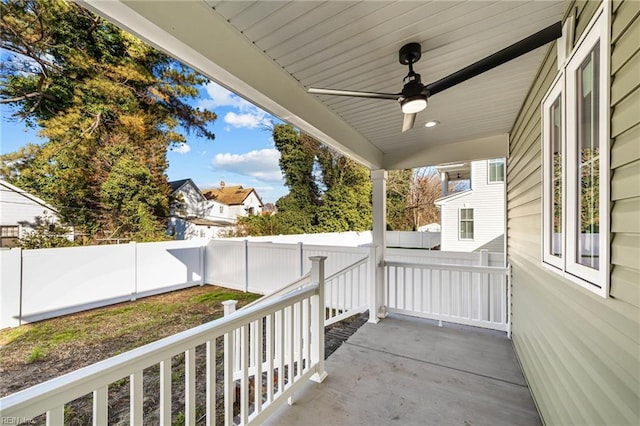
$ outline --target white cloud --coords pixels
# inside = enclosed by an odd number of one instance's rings
[[[209,97],[210,98],[201,99],[198,105],[200,108],[213,109],[217,107],[224,107],[224,106],[236,108],[242,111],[244,111],[257,108],[253,105],[214,82],[209,82],[206,86],[206,91]]]
[[[179,146],[172,149],[175,152],[179,154],[185,154],[189,152],[190,152],[191,148],[188,144],[184,143],[180,145]]]
[[[271,116],[252,104],[222,87],[214,82],[210,82],[205,86],[208,97],[201,99],[197,105],[200,108],[212,110],[222,107],[232,108],[240,112],[228,112],[224,117],[224,122],[229,125],[224,127],[224,131],[231,131],[232,127],[253,129],[271,125]]]
[[[243,127],[253,129],[258,128],[262,128],[266,127],[270,125],[270,120],[266,116],[264,112],[257,110],[258,111],[238,114],[232,112],[228,112],[224,117],[224,122],[234,127],[242,128]]]
[[[212,163],[218,170],[230,172],[254,178],[262,182],[282,183],[282,174],[278,163],[280,155],[279,151],[275,149],[263,149],[261,150],[256,150],[241,154],[220,153],[215,156]]]

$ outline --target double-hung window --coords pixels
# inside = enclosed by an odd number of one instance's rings
[[[472,208],[461,208],[459,211],[459,240],[472,240],[474,237],[474,212]]]
[[[542,102],[543,166],[543,261],[576,283],[604,297],[608,296],[609,242],[608,209],[609,93],[608,64],[609,59],[608,10],[603,6],[596,15],[570,55],[562,66],[558,76]]]
[[[488,162],[488,183],[499,182],[504,182],[504,159],[500,158],[501,159],[490,159]]]

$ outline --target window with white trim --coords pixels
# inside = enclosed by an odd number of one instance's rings
[[[505,161],[501,158],[497,159],[492,159],[488,160],[488,183],[499,182],[504,182],[504,167]]]
[[[472,208],[461,208],[459,211],[459,240],[472,240],[474,237],[474,213]]]
[[[608,94],[609,90],[608,67],[609,55],[608,22],[608,11],[602,6],[569,57],[563,65],[557,78],[542,102],[543,164],[543,262],[578,284],[604,297],[608,297],[608,274],[609,270],[608,247],[608,202],[609,109]]]

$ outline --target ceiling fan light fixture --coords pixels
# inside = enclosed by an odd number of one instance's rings
[[[423,110],[427,107],[427,100],[422,97],[414,97],[412,98],[408,98],[402,101],[401,102],[401,108],[403,113],[408,114],[414,114],[419,112]]]

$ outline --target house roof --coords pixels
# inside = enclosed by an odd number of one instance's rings
[[[250,194],[254,192],[261,206],[262,206],[262,202],[260,198],[253,188],[244,188],[240,185],[235,186],[226,186],[218,188],[208,189],[202,191],[203,195],[208,199],[212,199],[228,205],[241,205]]]
[[[59,213],[58,210],[38,197],[35,196],[9,183],[4,180],[0,179],[0,186],[4,186],[9,190],[15,192],[32,201],[43,206],[44,207],[51,210],[56,213]]]
[[[433,165],[448,162],[503,157],[508,156],[508,141],[517,115],[546,53],[554,44],[547,45],[431,97],[427,108],[418,114],[413,130],[401,132],[402,114],[397,101],[308,94],[308,87],[332,88],[347,90],[398,93],[408,69],[397,60],[400,48],[408,42],[420,42],[422,57],[413,67],[425,83],[431,83],[451,74],[562,19],[565,11],[565,0],[535,1],[510,1],[336,2],[226,1],[208,0],[159,2],[126,0],[103,2],[80,0],[82,4],[124,27],[268,112],[373,169],[398,169]],[[423,125],[430,120],[440,121],[438,126],[428,129]]]
[[[446,203],[455,199],[460,198],[469,194],[472,192],[472,189],[468,189],[463,191],[453,193],[439,199],[435,200],[434,204],[438,206],[446,204]]]

